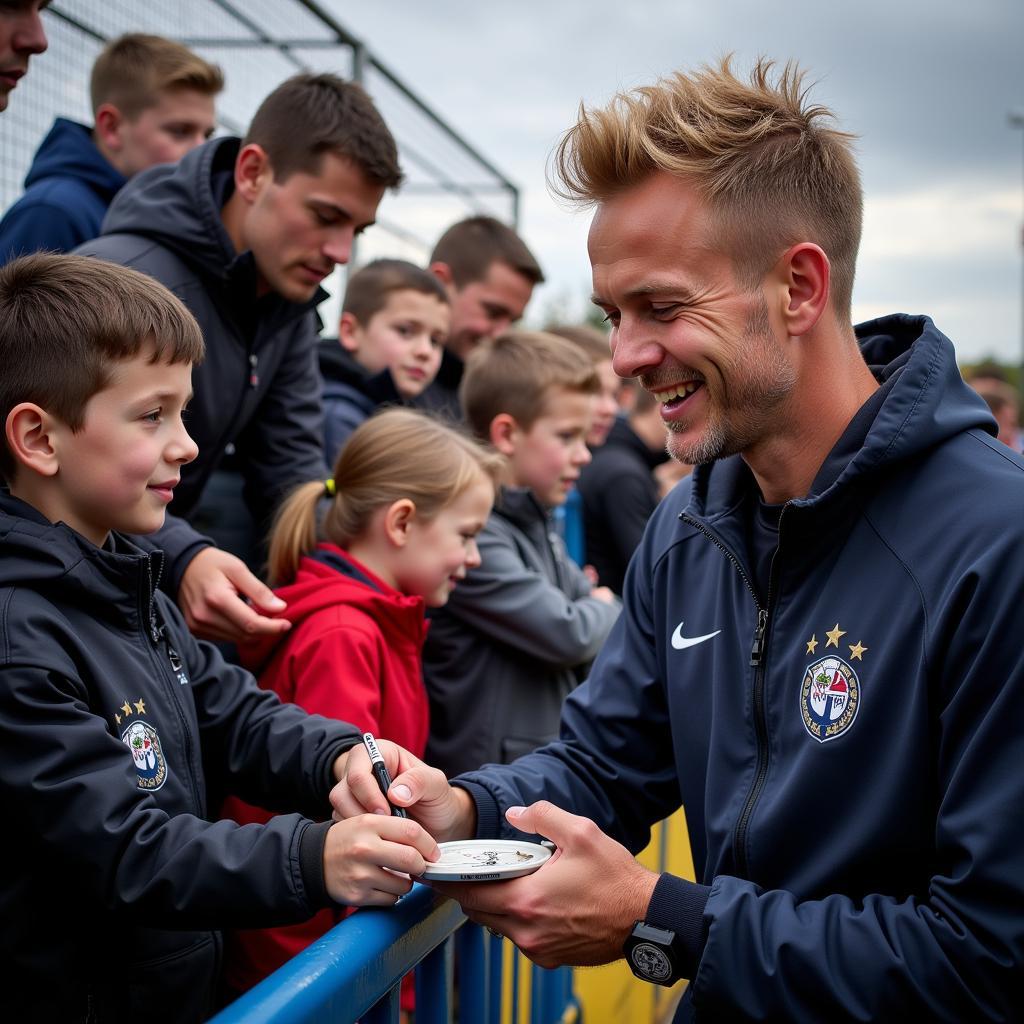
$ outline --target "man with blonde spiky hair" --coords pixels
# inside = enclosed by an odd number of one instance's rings
[[[658,984],[691,978],[677,1021],[1019,1021],[1024,994],[1024,836],[1019,811],[1024,798],[1024,666],[1024,460],[996,442],[993,418],[960,378],[952,345],[925,316],[895,315],[853,327],[850,300],[861,219],[861,190],[848,136],[831,127],[827,109],[809,104],[800,71],[761,60],[743,81],[726,61],[617,97],[605,110],[584,110],[556,153],[562,193],[597,207],[589,238],[595,301],[611,319],[614,368],[657,396],[673,456],[698,467],[656,510],[626,577],[623,612],[588,678],[564,704],[559,740],[507,766],[489,766],[448,783],[433,770],[391,749],[392,797],[440,839],[538,833],[555,842],[559,854],[534,874],[508,883],[445,886],[472,918],[505,934],[541,965],[602,963],[624,955],[635,973]],[[654,824],[682,805],[686,811],[698,881],[651,873],[633,859]],[[385,809],[362,755],[334,796],[335,807]]]

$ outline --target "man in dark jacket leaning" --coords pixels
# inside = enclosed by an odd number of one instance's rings
[[[319,283],[350,256],[353,238],[372,223],[385,189],[401,183],[394,138],[361,87],[324,74],[294,76],[271,93],[256,112],[245,139],[217,138],[189,154],[176,166],[160,166],[138,176],[118,194],[105,220],[102,237],[77,251],[133,267],[155,277],[182,299],[200,323],[206,345],[206,360],[194,370],[189,429],[199,446],[199,458],[185,469],[166,526],[152,537],[171,559],[167,590],[177,597],[191,629],[208,638],[234,640],[247,631],[274,632],[287,628],[286,620],[264,618],[240,599],[247,596],[258,607],[280,609],[280,604],[235,555],[216,549],[188,523],[211,476],[230,445],[243,479],[245,501],[257,524],[266,523],[280,497],[297,483],[328,476],[323,456],[320,380],[316,364],[316,305],[326,297]]]
[[[443,886],[475,919],[509,936],[541,965],[602,963],[623,956],[638,976],[662,984],[691,979],[676,1019],[707,1022],[1019,1021],[1024,1000],[1024,729],[1024,459],[996,441],[995,421],[959,375],[952,343],[924,316],[894,315],[853,328],[849,312],[863,208],[861,187],[849,140],[810,102],[794,65],[779,74],[763,59],[745,82],[725,62],[621,96],[601,111],[584,110],[554,159],[566,194],[597,204],[589,238],[595,302],[609,315],[615,372],[638,381],[659,400],[673,457],[697,467],[657,508],[626,576],[623,610],[588,679],[564,703],[559,740],[517,761],[460,776],[450,788],[439,773],[390,748],[391,796],[440,839],[538,833],[553,841],[559,853],[534,874],[508,882]],[[697,880],[651,873],[634,859],[652,825],[684,805]],[[363,754],[351,762],[335,808],[386,809]]]

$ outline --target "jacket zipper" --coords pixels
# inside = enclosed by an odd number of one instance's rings
[[[749,876],[749,866],[746,854],[746,836],[753,811],[765,785],[768,769],[768,734],[764,692],[764,664],[765,640],[771,602],[775,562],[774,555],[769,575],[769,587],[765,606],[761,606],[757,593],[742,565],[733,553],[709,530],[698,521],[683,513],[680,519],[697,529],[722,551],[738,571],[753,599],[757,612],[757,620],[750,652],[749,665],[754,668],[752,703],[756,744],[756,766],[755,775],[734,828],[732,845],[734,861],[738,875],[745,878]],[[785,513],[785,506],[779,516],[780,539],[782,518]]]
[[[148,590],[147,594],[149,635],[154,649],[159,649],[162,640],[166,643],[169,663],[172,668],[177,655],[166,638],[164,626],[157,623],[154,598],[154,594],[162,572],[162,564],[154,580],[151,563],[147,558],[146,566]],[[185,751],[186,762],[190,767],[193,763],[192,737],[188,721],[181,707],[179,694],[175,691],[181,687],[171,687],[166,673],[157,659],[157,673],[163,682],[182,729]],[[197,814],[201,816],[203,812],[203,806],[194,771],[189,770],[188,775]]]

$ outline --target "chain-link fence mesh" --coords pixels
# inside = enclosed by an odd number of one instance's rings
[[[489,213],[513,225],[517,218],[518,191],[493,166],[429,109],[429,100],[413,95],[378,57],[361,49],[318,3],[301,0],[176,0],[172,3],[153,4],[130,0],[55,0],[43,14],[49,43],[47,52],[32,59],[29,75],[20,83],[0,121],[0,212],[17,199],[35,150],[58,115],[91,124],[88,88],[91,65],[107,40],[129,31],[149,32],[181,40],[206,59],[221,65],[227,85],[216,102],[220,132],[241,135],[258,104],[279,82],[301,70],[331,71],[348,78],[360,78],[395,135],[407,181],[399,193],[386,196],[378,212],[378,223],[359,240],[357,265],[384,254],[424,262],[435,240],[448,225],[473,213]],[[322,312],[328,329],[333,328],[342,280],[336,276],[324,284],[335,296]]]

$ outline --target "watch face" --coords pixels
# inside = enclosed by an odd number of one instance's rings
[[[661,982],[669,978],[672,973],[672,967],[668,958],[662,950],[656,946],[645,942],[640,942],[630,950],[630,958],[637,971],[643,976],[655,982]]]

